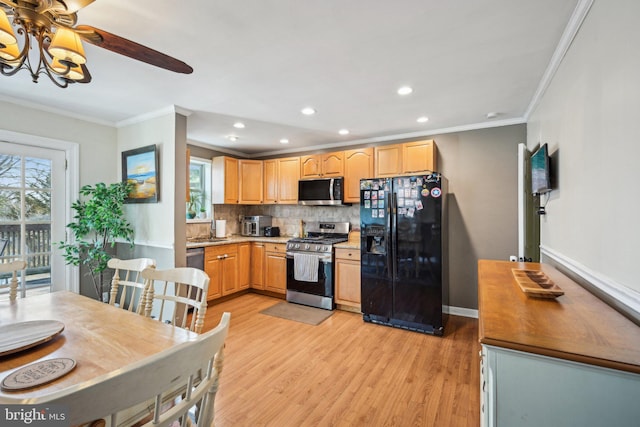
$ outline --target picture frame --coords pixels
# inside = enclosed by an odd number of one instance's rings
[[[158,149],[155,144],[122,152],[122,181],[131,183],[134,186],[124,203],[157,203],[160,199],[160,177]]]

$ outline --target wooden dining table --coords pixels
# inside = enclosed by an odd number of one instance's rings
[[[30,364],[56,358],[70,358],[76,362],[75,368],[65,375],[49,383],[32,388],[16,391],[0,390],[0,401],[14,401],[18,403],[26,399],[42,396],[114,371],[174,346],[197,337],[193,332],[154,320],[69,291],[60,291],[11,301],[0,301],[0,334],[3,327],[19,322],[39,320],[55,320],[65,324],[62,332],[46,342],[19,352],[0,356],[0,382],[7,376],[20,368]]]

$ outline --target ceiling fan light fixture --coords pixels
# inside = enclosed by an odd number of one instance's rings
[[[58,74],[68,79],[73,80],[81,80],[84,78],[84,74],[80,66],[76,65],[68,66],[61,62],[58,58],[54,58],[51,64],[51,69]]]
[[[86,64],[86,58],[82,43],[78,35],[74,31],[60,26],[55,32],[48,50],[51,55],[61,61],[71,62],[75,65]]]
[[[7,47],[17,44],[17,40],[15,34],[4,9],[0,8],[0,43]]]
[[[18,58],[20,54],[19,49],[17,43],[10,44],[6,45],[0,42],[0,58],[7,61],[14,61]]]

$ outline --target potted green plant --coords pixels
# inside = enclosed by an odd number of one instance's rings
[[[66,226],[72,231],[72,240],[65,242],[59,242],[58,245],[64,252],[63,256],[67,264],[78,266],[82,264],[86,266],[99,300],[103,301],[103,291],[104,283],[102,273],[107,267],[107,262],[112,256],[107,250],[115,247],[116,239],[122,239],[126,241],[133,247],[133,229],[124,216],[123,205],[131,190],[131,184],[124,182],[107,185],[101,182],[94,186],[88,185],[83,186],[80,191],[81,198],[72,204],[71,208],[75,210],[74,221]]]
[[[187,203],[187,211],[186,213],[187,219],[193,219],[196,217],[198,209],[199,209],[199,203],[198,199],[192,190],[190,193],[189,201]]]

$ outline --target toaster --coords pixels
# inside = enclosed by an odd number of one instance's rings
[[[280,235],[280,231],[279,227],[270,226],[266,226],[264,229],[264,236],[267,237],[279,237]]]

